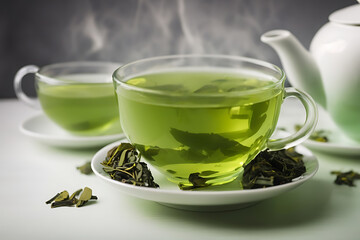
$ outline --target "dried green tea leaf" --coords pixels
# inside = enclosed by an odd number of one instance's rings
[[[200,176],[199,177],[200,173],[194,173],[190,174],[188,179],[189,181],[192,185],[188,186],[189,185],[180,184],[178,185],[181,190],[190,190],[198,188],[206,187],[210,185],[207,182],[209,179],[204,178]]]
[[[78,196],[82,191],[82,189],[80,189],[76,191],[68,198],[71,199],[72,199]]]
[[[93,173],[92,169],[91,168],[91,162],[89,161],[87,162],[82,165],[77,167],[77,168],[82,174],[89,175]]]
[[[303,156],[296,152],[294,148],[290,148],[286,150],[274,151],[268,151],[266,150],[258,154],[257,157],[245,166],[242,179],[242,184],[244,189],[261,188],[273,186],[283,184],[290,182],[294,179],[300,177],[306,170],[303,160]]]
[[[51,208],[61,207],[66,206],[70,206],[68,207],[75,205],[77,201],[77,199],[75,198],[71,199],[69,199],[60,201],[56,201],[51,204]]]
[[[55,200],[60,194],[61,193],[57,193],[56,195],[47,201],[46,200],[46,204],[49,204]]]
[[[66,206],[74,206],[75,204],[79,207],[84,205],[87,201],[91,200],[95,200],[99,199],[97,197],[92,195],[92,191],[90,188],[86,187],[85,188],[79,199],[75,198],[82,192],[82,188],[76,191],[69,197],[68,191],[64,191],[55,195],[55,196],[46,202],[46,204],[52,203],[50,208],[54,208]]]
[[[337,171],[333,171],[330,173],[336,175],[336,179],[335,179],[334,183],[338,185],[342,185],[355,186],[354,181],[360,179],[360,174],[356,172],[352,171],[344,172]]]
[[[284,154],[290,158],[297,162],[301,162],[303,158],[303,155],[297,152],[296,151],[294,147],[290,148],[289,148],[283,151]]]
[[[154,161],[153,157],[159,154],[159,151],[162,150],[158,147],[146,147],[143,145],[136,145],[135,147],[141,152],[143,157],[144,157],[149,161]]]
[[[92,194],[92,190],[90,188],[86,187],[85,186],[84,190],[80,196],[80,197],[76,205],[78,207],[80,207],[84,205],[87,201],[91,199]]]
[[[151,187],[156,188],[160,186],[154,182],[154,179],[145,162],[140,162],[141,155],[138,152],[134,146],[128,143],[121,143],[119,146],[115,147],[108,152],[105,160],[101,163],[103,166],[103,170],[113,179],[121,182],[139,186]]]
[[[69,198],[69,193],[65,190],[66,191],[62,191],[59,195],[59,196],[54,199],[55,202],[60,201],[61,201],[65,200]]]
[[[118,165],[118,158],[120,154],[121,154],[123,150],[135,150],[135,146],[134,148],[130,143],[122,143],[117,147],[115,147],[108,152],[106,160],[106,165],[110,166],[114,165]],[[113,161],[117,159],[117,162],[115,162]]]

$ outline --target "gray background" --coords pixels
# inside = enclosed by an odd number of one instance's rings
[[[274,29],[288,29],[296,35],[305,47],[309,47],[312,37],[322,25],[328,21],[328,15],[335,10],[357,3],[355,0],[180,0],[121,0],[111,1],[89,0],[52,0],[1,0],[0,5],[0,98],[14,98],[13,78],[17,70],[28,63],[40,66],[58,62],[84,60],[114,61],[123,63],[151,56],[192,53],[209,53],[239,55],[257,58],[281,65],[276,53],[268,46],[260,42],[261,33]],[[23,86],[30,95],[34,95],[33,80],[28,76]]]

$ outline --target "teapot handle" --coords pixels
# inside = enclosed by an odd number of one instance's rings
[[[318,120],[318,116],[317,107],[313,99],[306,93],[298,90],[294,88],[285,88],[285,98],[290,97],[295,97],[299,99],[303,105],[305,109],[306,115],[306,119],[304,125],[295,133],[289,136],[279,139],[269,139],[267,143],[267,147],[268,147],[270,151],[280,150],[285,148],[289,148],[299,144],[307,139],[311,134],[315,128]]]

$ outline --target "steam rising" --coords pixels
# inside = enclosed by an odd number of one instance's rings
[[[203,44],[202,46],[201,38],[194,36],[194,34],[192,34],[188,24],[185,9],[185,5],[184,0],[178,0],[178,13],[181,25],[182,32],[184,36],[185,42],[187,44],[192,47],[193,51],[193,53],[204,53]]]
[[[106,33],[108,32],[103,29],[100,29],[96,24],[95,19],[93,15],[88,15],[84,20],[85,23],[84,26],[83,32],[85,37],[87,37],[92,40],[90,41],[92,42],[91,46],[89,50],[89,53],[93,53],[101,50],[104,46],[106,38]]]
[[[275,21],[272,16],[277,16],[272,5],[273,1],[261,1],[261,4],[256,4],[252,1],[226,0],[201,0],[195,1],[179,0],[175,1],[159,0],[140,0],[136,1],[113,1],[114,7],[105,10],[89,1],[81,6],[87,10],[74,19],[70,31],[70,54],[76,60],[94,60],[127,62],[147,57],[174,54],[190,54],[195,53],[240,55],[267,60],[268,48],[261,43],[259,39],[261,34],[267,30]]]

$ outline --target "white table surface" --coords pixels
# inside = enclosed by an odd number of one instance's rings
[[[328,154],[313,151],[319,160],[320,168],[318,172],[313,178],[296,189],[250,207],[234,211],[220,212],[193,212],[174,209],[155,203],[125,195],[103,182],[94,175],[81,175],[76,168],[92,158],[97,149],[87,150],[70,150],[54,148],[35,142],[21,134],[18,128],[23,120],[37,113],[17,100],[0,100],[0,235],[1,240],[14,239],[172,239],[301,239],[360,239],[360,181],[356,182],[357,187],[339,186],[333,183],[335,176],[329,173],[333,170],[349,170],[360,171],[360,157],[332,156]],[[98,196],[98,201],[82,208],[66,207],[52,209],[44,202],[61,190],[75,191],[86,186],[92,188],[93,194]],[[295,108],[281,115],[280,123],[294,118],[303,112]],[[291,105],[293,101],[288,101],[286,105]]]

